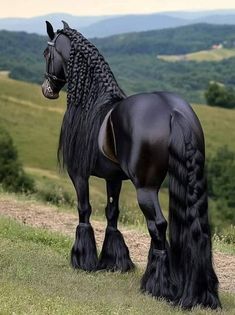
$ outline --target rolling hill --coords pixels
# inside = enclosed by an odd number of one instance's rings
[[[0,76],[0,101],[1,111],[0,122],[8,130],[15,140],[20,153],[21,158],[25,166],[36,168],[40,168],[45,170],[56,171],[57,167],[56,162],[56,150],[61,122],[66,104],[66,95],[62,91],[59,100],[52,101],[48,100],[42,96],[41,87],[37,85],[13,80],[1,75]],[[207,142],[207,150],[209,155],[214,154],[217,148],[225,144],[232,148],[234,144],[235,136],[235,111],[203,105],[198,105],[193,107],[201,120],[202,120],[205,131]],[[33,142],[35,150],[29,150]],[[219,126],[214,131],[215,126]],[[229,129],[229,134],[226,133]]]
[[[20,158],[27,172],[35,178],[38,189],[45,192],[54,195],[60,195],[62,190],[68,192],[74,199],[74,190],[69,180],[63,174],[59,175],[56,159],[56,152],[61,121],[65,107],[66,98],[64,93],[61,93],[61,98],[55,101],[51,101],[47,100],[42,96],[40,86],[13,80],[4,76],[0,76],[0,110],[1,114],[0,119],[0,125],[6,128],[13,138],[18,150]],[[214,155],[216,150],[223,145],[227,144],[229,148],[234,149],[235,133],[235,111],[201,105],[195,105],[194,108],[200,119],[205,132],[206,141],[207,155]],[[144,221],[136,201],[136,194],[131,184],[127,181],[123,187],[123,191],[121,195],[121,222],[138,225],[142,225]],[[104,215],[104,207],[106,202],[106,198],[103,181],[94,177],[91,182],[91,198],[94,209],[95,215],[100,216]],[[164,188],[161,193],[161,202],[165,212],[168,207],[168,197],[167,192]]]
[[[196,24],[194,25],[184,26],[176,28],[171,28],[167,29],[144,32],[125,34],[118,35],[100,39],[90,39],[95,44],[104,52],[109,55],[114,54],[163,54],[182,54],[196,52],[200,50],[205,50],[211,48],[212,45],[222,43],[228,48],[234,47],[235,37],[235,26],[231,25],[222,25]]]
[[[219,14],[213,15],[209,15],[205,17],[194,20],[194,23],[206,23],[210,24],[225,25],[234,25],[235,23],[235,14],[229,13],[225,14],[227,15],[217,15]]]
[[[106,19],[95,23],[81,29],[84,35],[90,38],[95,37],[105,37],[118,34],[123,34],[125,33],[136,32],[154,30],[177,27],[189,24],[188,21],[181,18],[170,16],[166,14],[151,14],[149,15],[129,15],[112,18]]]
[[[214,14],[212,10],[211,15],[208,11],[208,15],[203,15],[199,18],[186,18],[188,14],[182,14],[178,17],[177,13],[170,15],[166,12],[167,13],[163,13],[144,15],[129,15],[112,18],[99,21],[86,27],[81,28],[81,30],[86,36],[90,38],[95,37],[105,37],[113,35],[135,32],[155,30],[161,30],[171,28],[196,24],[205,24],[203,23],[218,25],[235,25],[235,13],[219,14]]]
[[[24,31],[30,33],[36,33],[42,35],[46,35],[45,21],[48,20],[57,28],[61,28],[61,20],[67,21],[75,28],[83,28],[87,27],[92,24],[99,22],[100,20],[104,20],[111,17],[107,16],[76,16],[68,14],[59,13],[51,14],[29,18],[4,18],[0,19],[0,30],[17,31]]]

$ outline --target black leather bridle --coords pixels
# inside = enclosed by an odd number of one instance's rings
[[[55,46],[57,38],[59,37],[60,33],[56,35],[56,36],[53,40],[48,42],[49,52],[49,59],[47,63],[47,67],[45,75],[45,78],[48,79],[55,89],[59,91],[62,88],[66,82],[66,80],[58,77],[53,73],[55,73],[54,64],[54,53],[55,51],[63,58],[56,48]],[[49,68],[51,64],[51,73],[49,72]]]

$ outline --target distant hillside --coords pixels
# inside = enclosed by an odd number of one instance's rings
[[[45,20],[50,20],[55,26],[55,28],[60,28],[62,19],[67,21],[74,28],[78,29],[88,37],[104,37],[117,34],[151,30],[162,29],[187,25],[198,23],[223,24],[235,24],[235,10],[210,10],[212,11],[184,12],[165,12],[149,14],[130,15],[108,16],[78,16],[60,13],[30,18],[20,18],[0,19],[0,30],[19,31],[24,31],[31,33],[45,34]]]
[[[226,47],[233,47],[235,44],[235,25],[222,25],[196,24],[177,28],[143,32],[117,35],[101,39],[93,39],[92,42],[99,46],[106,54],[131,54],[135,53],[142,54],[182,54],[194,52],[211,48],[212,45],[226,42]]]
[[[168,28],[173,28],[181,26],[190,25],[200,23],[214,24],[225,25],[235,25],[235,14],[225,15],[221,14],[215,15],[202,16],[199,18],[186,18],[187,14],[181,14],[181,17],[178,17],[176,12],[173,16],[166,14],[138,15],[130,15],[118,17],[113,18],[100,21],[83,28],[80,30],[88,37],[106,37],[111,35],[128,33],[133,32],[147,31],[154,30],[160,30]]]
[[[91,40],[100,50],[110,64],[113,71],[124,90],[129,94],[145,91],[164,90],[174,91],[180,94],[189,101],[199,102],[204,103],[204,93],[210,81],[218,81],[228,85],[235,85],[234,68],[235,70],[235,57],[224,60],[214,63],[210,61],[196,64],[192,61],[188,61],[184,63],[170,63],[158,59],[157,55],[182,55],[209,49],[213,44],[222,42],[227,47],[233,47],[235,39],[235,26],[219,26],[203,24],[199,24],[170,29],[126,34],[113,36],[108,38],[96,39]],[[47,38],[42,36],[24,33],[25,32],[14,32],[0,31],[0,70],[6,70],[10,71],[10,76],[16,79],[38,83],[42,82],[45,69],[44,60],[42,54],[47,42]]]
[[[42,79],[44,69],[43,50],[47,42],[47,38],[45,37],[34,34],[28,34],[24,32],[16,32],[0,31],[0,70],[6,70],[10,71],[12,77],[22,80],[39,83]]]
[[[209,15],[205,17],[198,19],[195,20],[194,23],[207,23],[212,24],[225,25],[235,25],[235,14],[228,14],[226,15]]]
[[[209,16],[220,16],[235,15],[235,9],[220,9],[218,10],[197,11],[170,11],[166,13],[170,16],[181,18],[184,19],[193,20],[195,21],[196,19],[205,18]]]
[[[6,18],[0,19],[0,30],[17,31],[24,31],[30,33],[35,33],[39,34],[44,35],[46,34],[45,21],[48,20],[57,28],[61,28],[62,24],[61,25],[61,20],[68,21],[72,27],[80,29],[80,28],[88,26],[101,20],[105,20],[109,16],[75,16],[68,14],[57,13],[41,16],[29,18]]]
[[[113,18],[107,19],[90,25],[90,26],[82,28],[81,31],[88,37],[104,37],[116,34],[121,34],[125,33],[145,31],[177,27],[180,26],[189,24],[188,21],[181,18],[168,16],[169,15],[157,14],[150,15],[130,15]]]

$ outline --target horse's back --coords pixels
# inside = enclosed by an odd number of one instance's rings
[[[111,114],[115,133],[117,151],[118,159],[123,169],[132,180],[139,179],[142,185],[149,185],[160,186],[162,181],[165,177],[168,169],[169,151],[169,141],[171,130],[171,119],[175,111],[179,112],[186,118],[201,142],[204,148],[204,143],[202,130],[199,121],[196,116],[190,105],[188,104],[178,96],[172,93],[164,92],[158,92],[154,93],[147,93],[134,95],[127,98],[118,104]]]
[[[118,104],[113,113],[112,116],[118,116],[120,120],[120,118],[125,117],[125,120],[123,122],[123,127],[130,127],[135,129],[135,127],[139,129],[141,127],[145,129],[156,125],[161,129],[163,123],[167,120],[169,120],[172,114],[175,110],[180,112],[189,122],[196,131],[200,131],[201,127],[200,123],[198,119],[191,106],[183,99],[179,96],[173,93],[167,92],[155,92],[153,93],[145,93],[133,95],[128,97]]]

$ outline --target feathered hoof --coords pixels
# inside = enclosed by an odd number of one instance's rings
[[[81,269],[87,271],[96,271],[97,269],[98,259],[96,246],[94,233],[93,229],[90,224],[84,224],[82,223],[77,226],[76,233],[76,239],[71,251],[71,263],[74,269]]]
[[[99,258],[98,269],[99,270],[115,271],[126,272],[130,270],[134,269],[134,265],[130,257],[128,248],[125,243],[124,239],[120,231],[116,229],[111,227],[107,227],[104,241],[101,253]]]
[[[157,250],[151,248],[149,254],[147,267],[142,279],[141,284],[141,291],[151,295],[152,296],[158,298],[163,298],[169,301],[174,301],[175,293],[175,289],[176,289],[171,280],[169,267],[169,263],[167,250]]]
[[[218,297],[217,293],[212,293],[208,291],[204,291],[206,292],[200,294],[200,296],[198,296],[190,294],[187,296],[182,296],[177,305],[184,309],[189,310],[197,306],[199,306],[212,309],[216,309],[221,308],[221,304]]]
[[[177,305],[184,309],[191,309],[197,306],[213,309],[221,308],[221,305],[218,294],[218,280],[216,275],[212,267],[211,268],[207,267],[209,268],[204,272],[194,274],[194,269],[191,270],[191,273],[187,273],[188,277],[183,285],[179,285],[180,290],[181,289],[181,293],[178,297]]]

